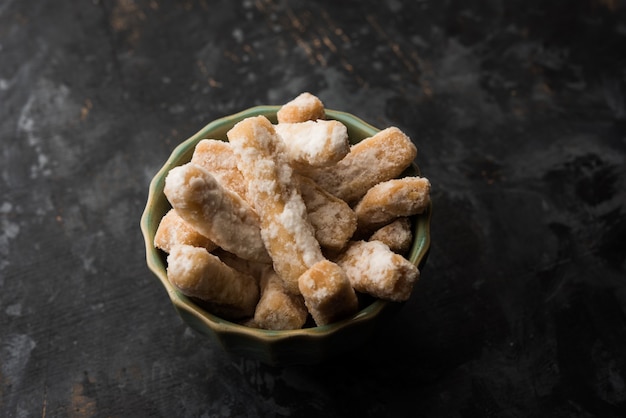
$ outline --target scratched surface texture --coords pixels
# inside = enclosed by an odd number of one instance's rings
[[[113,0],[73,1],[0,0],[0,417],[266,417],[270,416],[381,417],[626,417],[626,5],[616,0],[281,1],[277,0],[211,1]],[[433,250],[412,298],[375,338],[355,352],[316,367],[270,368],[250,360],[232,359],[181,323],[160,284],[147,269],[139,223],[150,180],[175,146],[213,119],[258,104],[282,104],[304,90],[318,95],[329,108],[350,111],[380,127],[399,126],[419,147],[418,162],[434,186]]]

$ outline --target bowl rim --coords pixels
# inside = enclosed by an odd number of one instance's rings
[[[179,164],[181,156],[202,139],[209,138],[207,134],[247,117],[260,115],[267,116],[275,115],[280,106],[270,105],[261,105],[252,107],[211,121],[196,133],[176,146],[166,161],[151,179],[146,204],[140,220],[140,227],[144,240],[147,266],[152,273],[156,275],[166,290],[171,301],[177,310],[183,310],[192,315],[213,331],[222,334],[237,334],[267,340],[280,340],[298,337],[321,338],[338,332],[351,325],[373,320],[386,308],[394,302],[377,299],[348,318],[326,325],[290,330],[270,330],[251,327],[224,319],[203,309],[177,290],[167,279],[166,268],[162,261],[161,251],[153,246],[154,233],[151,229],[151,209],[156,199],[162,195],[165,178],[170,169]],[[415,238],[410,251],[410,261],[421,270],[430,249],[430,228],[432,212],[432,201],[425,212],[418,217],[417,221],[424,232]],[[327,118],[338,120],[345,124],[351,124],[371,136],[380,130],[356,116],[347,112],[330,109],[325,109]],[[419,173],[419,167],[413,162],[414,169]]]

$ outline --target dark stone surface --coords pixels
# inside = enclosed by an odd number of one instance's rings
[[[183,416],[377,416],[626,417],[626,7],[618,0],[530,1],[283,1],[273,0],[221,1],[3,1],[0,7],[0,417]],[[304,90],[317,94],[329,108],[350,111],[380,127],[397,125],[411,136],[419,148],[418,163],[433,185],[434,212],[431,255],[413,296],[388,327],[359,352],[316,367],[270,368],[248,360],[233,360],[182,324],[157,280],[146,268],[139,224],[149,181],[176,145],[213,119],[258,104],[282,104]]]

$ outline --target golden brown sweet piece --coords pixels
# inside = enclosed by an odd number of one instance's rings
[[[415,215],[424,212],[430,202],[430,183],[428,179],[421,177],[405,177],[400,179],[394,179],[379,183],[371,188],[363,197],[355,207],[354,210],[358,218],[358,226],[360,230],[373,230],[391,222],[398,217]]]
[[[204,168],[212,174],[224,188],[228,189],[236,193],[245,200],[247,200],[247,191],[246,184],[241,173],[237,167],[237,159],[233,152],[231,147],[228,142],[212,139],[202,139],[195,147],[191,162]]]
[[[259,280],[267,270],[272,270],[272,265],[271,260],[264,262],[260,262],[243,259],[232,253],[226,251],[220,248],[219,248],[211,252],[217,256],[226,264],[236,270],[250,275]]]
[[[352,146],[349,154],[335,165],[321,169],[313,169],[305,173],[330,193],[344,200],[350,204],[356,203],[370,188],[379,183],[398,177],[411,163],[416,158],[417,149],[408,136],[397,128],[393,127],[382,130],[373,136]]]
[[[252,276],[239,272],[226,265],[217,257],[209,253],[206,249],[187,245],[176,245],[171,251],[167,259],[168,264],[167,273],[169,281],[185,295],[207,301],[221,308],[220,313],[229,312],[230,318],[252,316],[259,298],[258,283]]]
[[[210,252],[217,248],[217,245],[207,238],[200,234],[186,223],[172,208],[163,217],[160,222],[154,237],[154,246],[168,253],[170,252],[172,247],[178,244],[185,244],[205,248]]]
[[[416,266],[402,256],[391,251],[388,246],[379,241],[357,241],[350,244],[346,251],[337,259],[337,264],[343,268],[353,287],[356,291],[369,294],[378,298],[398,302],[407,300],[410,296],[414,285],[419,276],[419,271]]]
[[[356,215],[346,202],[330,194],[320,187],[312,180],[301,175],[299,178],[300,191],[306,207],[309,220],[313,226],[315,231],[315,236],[322,248],[334,251],[338,251],[342,249],[353,235],[357,227],[357,219]]]
[[[285,287],[290,292],[298,294],[298,279],[310,266],[323,259],[320,246],[315,237],[315,232],[307,217],[306,208],[297,186],[293,181],[293,172],[287,161],[283,142],[275,132],[274,128],[267,118],[259,116],[245,119],[234,126],[227,134],[234,151],[238,158],[238,166],[248,184],[248,195],[261,221],[261,233],[267,249],[273,261],[274,269],[285,283]]]
[[[304,169],[308,167],[325,167],[336,163],[347,155],[350,149],[347,127],[337,120],[319,120],[317,121],[308,121],[297,123],[280,123],[274,126],[276,131],[284,142],[289,161],[294,167]]]
[[[368,241],[381,241],[393,251],[400,254],[405,254],[410,248],[413,237],[413,233],[411,229],[411,220],[407,217],[402,217],[397,219],[389,224],[382,227],[372,234]]]
[[[262,276],[260,285],[261,289],[261,296],[256,308],[254,316],[254,321],[257,326],[261,328],[273,330],[286,330],[302,328],[305,323],[308,316],[308,312],[301,295],[296,295],[285,290],[283,282],[277,274],[273,270],[269,270]]]
[[[222,248],[237,255],[242,258],[262,262],[269,262],[269,256],[262,241],[259,220],[257,215],[247,202],[236,194],[222,187],[208,171],[194,164],[189,163],[170,170],[165,181],[164,193],[176,211],[188,224]]]
[[[277,119],[279,123],[292,123],[303,122],[309,120],[325,119],[325,110],[322,101],[317,97],[308,92],[304,92],[292,100],[282,106],[277,113]]]
[[[315,322],[319,326],[328,324],[344,318],[356,312],[358,308],[358,301],[355,293],[346,274],[340,266],[328,260],[322,260],[314,265],[299,278],[299,289],[304,298],[305,303]]]

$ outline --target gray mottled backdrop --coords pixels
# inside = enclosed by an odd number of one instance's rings
[[[32,1],[0,0],[0,417],[44,417],[383,416],[614,417],[626,415],[626,9],[622,2],[609,0],[543,1],[229,1],[93,0]],[[349,111],[380,127],[397,126],[410,135],[419,148],[418,163],[433,185],[434,215],[432,253],[413,297],[375,339],[354,353],[319,366],[273,369],[249,360],[232,359],[181,323],[158,280],[147,270],[139,222],[149,182],[175,146],[211,120],[258,104],[282,104],[305,90],[320,96],[328,108]]]

